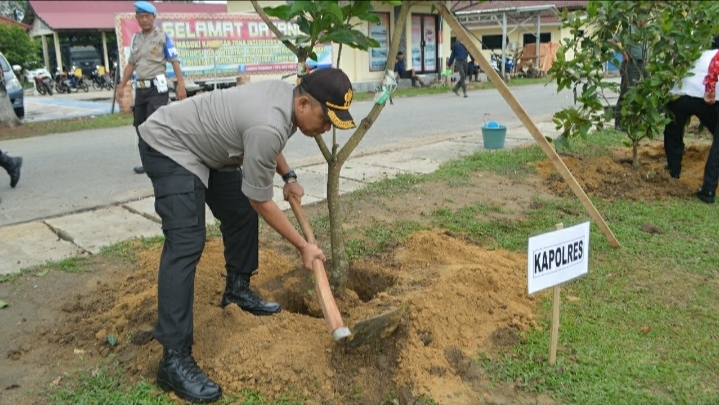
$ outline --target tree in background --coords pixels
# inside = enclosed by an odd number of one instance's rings
[[[314,59],[314,45],[333,42],[340,45],[335,67],[339,66],[343,44],[363,51],[380,45],[355,28],[358,24],[379,23],[379,17],[373,13],[374,8],[371,1],[297,1],[289,5],[263,9],[253,0],[255,9],[270,29],[298,58],[298,74],[304,74],[307,58]],[[335,131],[333,128],[331,151],[322,137],[314,137],[328,165],[327,201],[330,220],[330,232],[332,267],[330,271],[330,283],[334,293],[343,295],[348,277],[349,263],[343,231],[339,198],[339,180],[341,168],[380,114],[386,102],[382,100],[375,104],[370,112],[358,125],[351,137],[340,148]],[[386,1],[385,3],[401,6],[389,46],[386,65],[387,72],[393,75],[395,59],[410,7],[417,2]],[[297,23],[302,34],[294,36],[283,36],[267,15],[275,17],[287,22],[293,21]]]
[[[15,24],[11,25],[0,24],[0,50],[11,65],[19,65],[25,70],[34,69],[41,66],[42,62],[39,56],[41,51],[41,46],[39,42],[31,40],[26,31],[20,26]]]
[[[608,63],[620,64],[614,55],[619,54],[630,45],[645,46],[648,57],[645,62],[646,72],[635,86],[628,89],[621,106],[621,124],[628,136],[626,144],[633,149],[633,167],[639,167],[638,144],[644,138],[653,139],[662,134],[665,126],[671,120],[664,108],[673,98],[668,91],[685,76],[701,52],[710,48],[712,37],[716,32],[716,17],[719,10],[719,2],[669,1],[664,2],[644,1],[588,1],[585,15],[563,11],[562,18],[564,28],[569,28],[572,36],[563,40],[557,54],[557,60],[548,72],[557,82],[559,91],[565,88],[572,89],[577,107],[565,108],[554,115],[553,120],[562,134],[556,143],[566,145],[569,139],[578,136],[586,137],[592,126],[602,129],[605,123],[614,118],[614,111],[610,106],[605,92],[610,90],[618,93],[618,84],[606,80],[604,69]],[[610,40],[619,33],[621,48]],[[567,55],[573,53],[573,57],[568,60]],[[643,25],[637,21],[646,21]]]

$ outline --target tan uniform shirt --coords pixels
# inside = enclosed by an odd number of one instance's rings
[[[291,121],[293,109],[293,85],[286,82],[272,80],[210,92],[173,103],[156,111],[138,128],[140,135],[151,147],[167,156],[200,178],[208,188],[210,169],[225,170],[236,170],[241,164],[243,171],[242,191],[250,200],[267,201],[273,198],[273,183],[276,167],[276,159],[290,137],[296,130]]]
[[[133,38],[131,45],[131,53],[128,62],[135,64],[135,71],[138,80],[149,80],[166,73],[166,66],[168,62],[178,61],[178,57],[174,57],[168,60],[165,54],[166,38],[166,34],[156,26],[151,33],[146,35],[141,32],[137,33]]]

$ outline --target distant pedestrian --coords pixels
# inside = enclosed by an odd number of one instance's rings
[[[465,98],[468,97],[467,93],[466,80],[468,64],[468,58],[469,54],[465,46],[458,39],[453,46],[447,66],[451,67],[456,60],[456,66],[460,77],[453,89],[454,93],[458,96],[460,95],[458,91],[461,86]]]
[[[13,189],[17,184],[20,178],[20,172],[23,160],[21,157],[11,157],[4,152],[0,151],[0,167],[4,168],[7,172],[10,177],[10,185]]]
[[[396,60],[394,70],[400,78],[410,78],[412,82],[412,87],[419,87],[424,86],[424,82],[416,74],[414,69],[406,70],[406,61],[404,57],[404,53],[400,51],[396,56]]]
[[[622,117],[621,109],[626,94],[630,88],[634,88],[639,81],[648,76],[645,66],[646,61],[649,56],[647,44],[626,44],[621,42],[621,35],[618,33],[609,41],[619,46],[622,49],[623,59],[620,66],[620,94],[616,104],[615,121],[615,130],[620,131],[625,130],[621,123]],[[638,20],[636,24],[631,26],[629,30],[631,35],[647,22],[644,20]]]
[[[126,85],[135,72],[137,76],[135,83],[136,95],[133,109],[134,117],[133,125],[137,129],[153,112],[169,103],[169,91],[165,75],[167,62],[171,62],[177,83],[176,90],[176,100],[182,100],[186,98],[186,91],[176,48],[169,36],[154,25],[156,9],[152,4],[144,1],[139,1],[134,3],[136,18],[142,30],[134,35],[131,41],[131,52],[121,82],[117,88],[116,96],[119,101],[123,98]],[[142,165],[134,168],[135,172],[139,174],[146,173]]]

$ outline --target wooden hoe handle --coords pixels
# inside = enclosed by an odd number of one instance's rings
[[[312,270],[315,280],[314,286],[329,330],[332,334],[333,338],[337,342],[350,336],[351,332],[343,323],[341,316],[337,307],[331,290],[329,284],[324,266],[321,260],[315,259],[312,266]],[[296,197],[290,195],[289,202],[291,207],[299,223],[307,241],[312,244],[316,244],[315,238],[309,223],[304,214]]]

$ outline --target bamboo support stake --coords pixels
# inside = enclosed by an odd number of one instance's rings
[[[602,217],[564,163],[511,92],[480,51],[477,45],[464,28],[446,6],[443,1],[433,1],[434,6],[439,12],[444,20],[473,56],[487,76],[524,125],[575,195],[588,212],[593,221],[598,225],[612,247],[619,248],[620,244]]]
[[[553,288],[552,315],[552,320],[550,336],[550,343],[549,364],[553,366],[556,362],[556,355],[558,342],[559,324],[560,302],[560,285],[555,285]],[[563,223],[556,224],[556,229],[559,230],[563,229]]]

